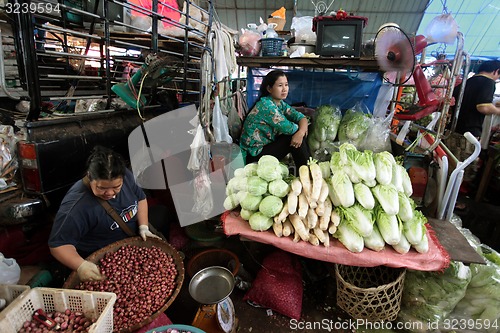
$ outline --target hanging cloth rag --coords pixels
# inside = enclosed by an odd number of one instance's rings
[[[214,23],[212,31],[212,35],[213,47],[215,59],[215,74],[216,82],[220,82],[233,73],[237,67],[235,52],[234,47],[233,39],[230,33],[222,28],[220,28]]]

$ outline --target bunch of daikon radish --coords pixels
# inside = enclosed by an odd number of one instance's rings
[[[330,172],[328,162],[324,173],[316,160],[310,159],[308,165],[302,165],[299,169],[299,177],[292,180],[290,184],[291,188],[287,196],[281,211],[278,215],[274,217],[273,230],[276,236],[280,237],[293,235],[293,241],[297,242],[301,240],[306,241],[316,246],[322,244],[327,247],[330,245],[330,236],[335,233],[340,222],[340,217],[333,207],[332,202],[329,197],[329,187],[327,182],[323,177],[327,177]]]

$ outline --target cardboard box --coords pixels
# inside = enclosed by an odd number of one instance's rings
[[[283,31],[286,21],[286,19],[278,18],[268,18],[267,21],[268,25],[270,23],[276,23],[277,25],[278,26],[274,29],[277,31]]]

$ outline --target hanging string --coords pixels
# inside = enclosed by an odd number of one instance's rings
[[[442,13],[444,14],[448,14],[447,0],[441,0],[442,6],[443,6]]]

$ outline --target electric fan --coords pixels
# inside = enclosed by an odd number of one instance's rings
[[[426,36],[418,35],[413,38],[411,38],[406,34],[396,25],[386,25],[380,28],[375,38],[375,57],[381,69],[386,72],[385,76],[386,80],[393,84],[403,85],[413,77],[418,97],[418,104],[413,106],[408,109],[394,115],[395,118],[401,120],[418,120],[436,111],[441,101],[437,98],[425,76],[421,67],[416,60],[416,56],[421,53],[428,44]]]
[[[139,109],[147,103],[146,97],[142,94],[143,88],[151,88],[161,86],[173,80],[176,75],[178,75],[182,68],[180,60],[171,56],[165,56],[152,53],[146,57],[144,64],[125,82],[119,83],[112,86],[111,90],[115,93],[132,108]]]

